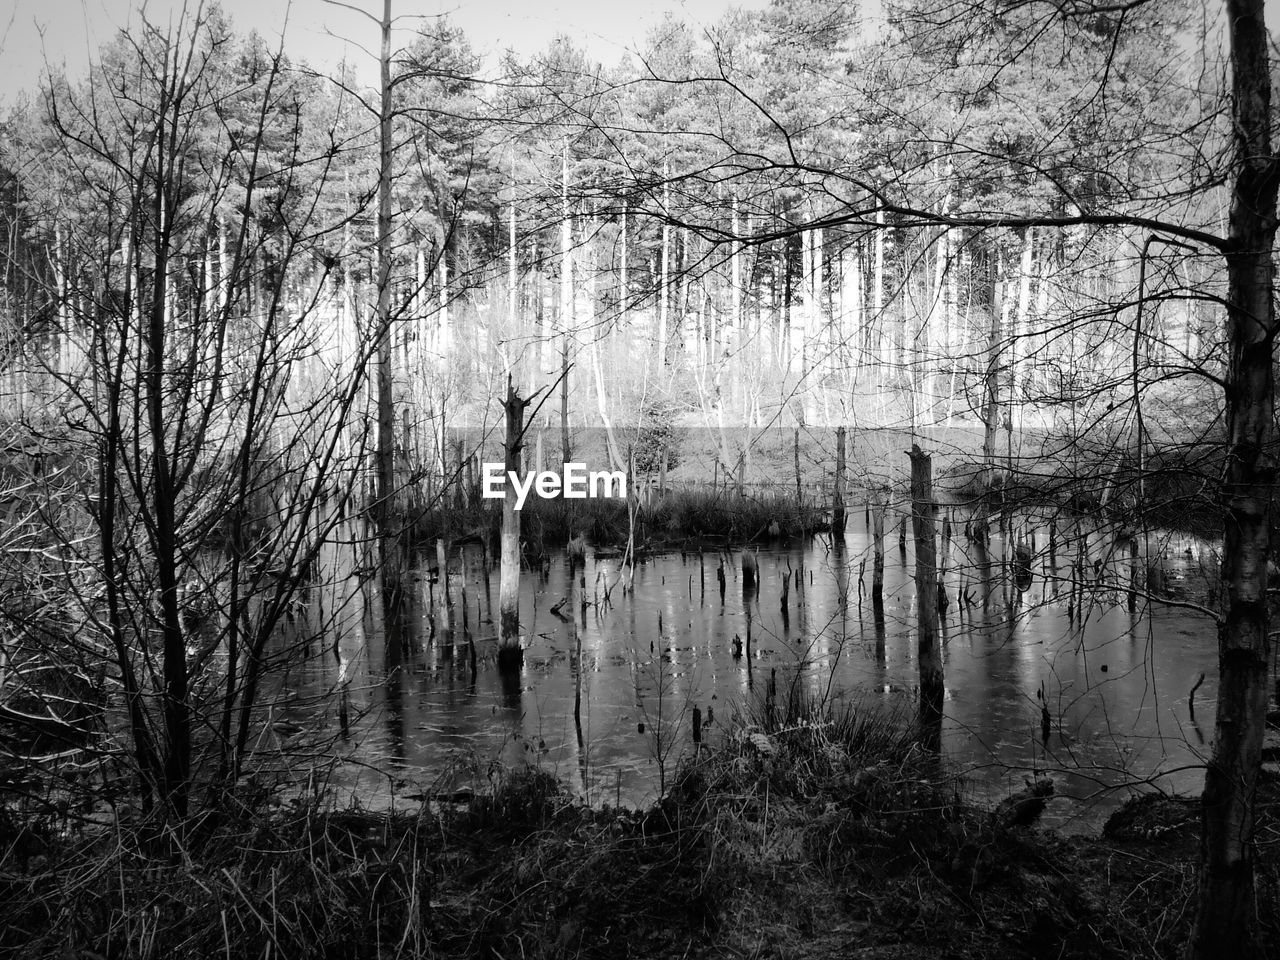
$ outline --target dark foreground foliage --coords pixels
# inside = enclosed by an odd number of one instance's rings
[[[288,803],[271,811],[225,811],[196,825],[184,841],[122,829],[72,837],[48,824],[4,822],[0,948],[5,956],[28,958],[391,957],[735,957],[1174,958],[1185,939],[1191,916],[1197,808],[1187,801],[1145,797],[1121,811],[1099,839],[1070,839],[1020,826],[1015,804],[986,810],[962,803],[957,787],[897,724],[764,703],[716,748],[684,764],[667,798],[647,811],[592,810],[571,797],[545,772],[529,769],[509,774],[492,791],[444,803],[429,800],[410,813],[324,812],[316,801]],[[1258,902],[1272,956],[1276,954],[1277,857],[1264,845]],[[1274,784],[1260,806],[1263,838],[1277,827]]]

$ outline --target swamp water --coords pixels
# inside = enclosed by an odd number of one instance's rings
[[[360,576],[360,547],[327,546],[300,622],[328,624],[314,655],[291,670],[272,715],[278,737],[321,715],[332,732],[346,719],[330,784],[373,807],[426,791],[452,789],[450,772],[535,762],[593,802],[640,804],[653,801],[680,757],[691,755],[693,708],[703,715],[703,740],[714,744],[736,711],[775,683],[782,704],[793,689],[799,694],[912,716],[917,675],[912,549],[899,547],[900,512],[886,515],[883,629],[877,629],[871,603],[872,545],[864,510],[851,511],[842,551],[826,536],[758,549],[759,595],[744,599],[741,549],[654,554],[635,568],[633,592],[621,591],[619,559],[587,559],[581,577],[560,551],[543,570],[523,572],[520,607],[526,657],[519,676],[502,676],[496,667],[497,571],[492,569],[487,597],[480,548],[470,544],[449,557],[455,642],[432,635],[430,597],[437,588],[425,566],[413,573],[406,622],[388,643],[375,580]],[[1049,772],[1057,785],[1044,822],[1068,830],[1094,830],[1135,788],[1198,792],[1212,731],[1216,690],[1216,633],[1208,614],[1195,610],[1216,557],[1204,542],[1167,533],[1151,537],[1151,550],[1162,552],[1167,587],[1187,605],[1128,603],[1129,549],[1098,529],[1062,521],[1051,565],[1047,528],[1024,516],[1018,542],[1035,542],[1029,589],[1020,593],[1011,574],[1015,535],[992,528],[986,584],[957,510],[946,564],[947,612],[941,620],[946,687],[941,751],[969,797],[990,802],[1021,788],[1034,771]],[[1071,563],[1077,556],[1080,530],[1086,534],[1084,616],[1071,616]],[[464,584],[469,632],[476,642],[475,671],[461,626]],[[581,738],[573,718],[581,642]],[[782,580],[791,577],[787,615],[781,608]],[[1187,697],[1203,673],[1194,718]],[[722,562],[727,583],[722,604],[717,572]]]

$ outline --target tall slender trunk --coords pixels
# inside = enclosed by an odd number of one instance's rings
[[[514,324],[517,315],[518,305],[518,255],[514,177],[513,175],[512,200],[509,210],[509,221],[508,306],[509,321]]]
[[[875,237],[874,264],[874,276],[872,286],[872,305],[873,315],[869,325],[872,330],[874,360],[879,366],[884,363],[883,325],[884,293],[883,276],[884,272],[885,233],[883,212],[878,210],[876,217],[878,226]]]
[[[948,262],[950,254],[950,230],[943,228],[935,249],[934,272],[932,288],[928,291],[930,308],[926,322],[927,327],[922,338],[924,354],[921,382],[922,392],[933,421],[937,420],[935,409],[937,400],[941,397],[940,384],[945,377],[946,370],[947,328],[949,321],[946,299]]]
[[[935,751],[940,747],[939,737],[944,695],[943,669],[938,640],[937,565],[931,474],[931,457],[914,444],[910,453],[911,468],[912,522],[915,551],[915,567],[920,695],[919,705],[921,728],[927,744]]]
[[[884,527],[885,509],[884,496],[879,490],[873,494],[872,511],[873,566],[873,576],[871,594],[875,619],[880,622],[883,618],[884,544]]]
[[[591,352],[595,379],[598,409],[602,424],[606,432],[607,448],[611,464],[614,469],[625,470],[627,465],[622,459],[608,411],[608,399],[604,381],[600,356],[600,341],[598,337],[593,343]]]
[[[741,366],[742,360],[741,349],[746,340],[743,331],[742,303],[743,293],[742,246],[736,239],[740,234],[741,223],[738,198],[735,194],[732,201],[732,214],[731,231],[735,239],[732,246],[731,262],[729,318],[722,334],[723,349],[722,354],[726,359],[729,377],[731,402],[738,403],[745,394],[745,385],[742,381]]]
[[[160,105],[157,141],[163,143],[157,160],[153,244],[154,253],[150,305],[144,337],[146,342],[145,373],[146,411],[152,459],[151,534],[159,591],[164,685],[163,712],[167,740],[163,771],[164,793],[174,815],[180,820],[187,817],[191,754],[186,638],[181,625],[178,603],[177,481],[170,457],[166,403],[169,386],[166,375],[166,322],[169,265],[173,210],[170,193],[172,170],[164,163],[177,153],[171,141],[175,130],[166,127],[167,104]]]
[[[1031,333],[1031,285],[1033,261],[1034,229],[1026,228],[1024,235],[1019,267],[1017,310],[1010,345],[1010,418],[1021,403],[1024,390],[1024,358],[1028,353],[1024,346]]]
[[[624,206],[621,214],[620,233],[619,293],[619,310],[624,316],[628,308],[628,262],[627,211]]]
[[[442,364],[448,355],[451,339],[449,302],[450,298],[448,261],[447,254],[448,233],[442,229],[439,237],[438,288],[438,322],[436,326],[436,349]]]
[[[66,343],[68,335],[68,290],[67,261],[63,233],[60,226],[55,225],[55,237],[50,259],[55,277],[56,302],[54,306],[55,320],[55,331],[58,339],[56,355],[52,362],[54,377],[66,374]]]
[[[732,350],[735,336],[740,343],[742,288],[742,245],[735,240],[732,247],[731,260],[731,277],[730,306],[728,327],[724,334],[725,346]],[[739,209],[739,199],[735,196],[732,202],[732,217],[731,230],[734,237],[738,237],[740,224]]]
[[[659,314],[658,337],[658,365],[660,370],[664,369],[666,362],[668,331],[668,297],[670,254],[670,226],[664,219],[661,247],[661,272],[658,310]],[[669,170],[664,163],[664,179],[662,203],[664,218],[667,214],[669,189],[666,180]]]
[[[825,287],[824,256],[824,231],[820,228],[813,231],[813,245],[811,253],[812,278],[810,330],[810,344],[808,348],[810,359],[808,366],[816,372],[810,379],[804,394],[808,398],[814,398],[816,393],[824,388],[823,365],[823,358],[828,342],[827,336],[829,332],[824,321],[823,294]]]
[[[984,497],[991,489],[995,480],[996,435],[998,428],[998,410],[1000,343],[1002,334],[1003,284],[998,249],[990,253],[987,266],[991,273],[988,335],[986,349],[986,366],[984,378],[984,389],[983,418],[984,430],[981,486]]]
[[[562,334],[561,404],[562,463],[570,462],[572,456],[568,412],[570,386],[569,379],[569,338],[575,325],[572,246],[572,227],[568,195],[568,144],[565,140],[562,158],[562,196],[560,306]]]
[[[1233,76],[1232,103],[1235,171],[1228,233],[1227,290],[1229,355],[1226,389],[1226,418],[1229,447],[1221,500],[1226,507],[1222,575],[1227,600],[1218,635],[1220,680],[1214,738],[1202,802],[1202,830],[1198,912],[1188,957],[1249,957],[1256,953],[1255,890],[1255,802],[1268,697],[1267,673],[1270,651],[1267,597],[1270,545],[1270,501],[1276,479],[1273,364],[1273,342],[1277,329],[1273,296],[1277,193],[1280,168],[1270,137],[1271,83],[1263,0],[1226,0]]]
[[[391,236],[392,218],[391,195],[392,133],[390,61],[391,47],[391,0],[384,0],[381,34],[380,76],[381,92],[380,110],[379,199],[377,226],[377,284],[376,371],[377,417],[376,484],[374,517],[378,535],[380,565],[384,595],[392,599],[399,596],[399,553],[393,528],[394,514],[392,501],[395,482],[395,420],[392,387],[391,287]]]
[[[680,236],[680,260],[679,264],[680,280],[678,304],[676,315],[676,326],[682,338],[687,338],[687,327],[685,322],[689,307],[689,254],[690,246],[688,227],[681,229]]]

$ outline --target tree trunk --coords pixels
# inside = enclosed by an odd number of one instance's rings
[[[1272,147],[1270,125],[1271,92],[1267,29],[1263,22],[1263,0],[1226,0],[1233,76],[1232,106],[1236,170],[1231,207],[1227,258],[1229,359],[1225,394],[1229,451],[1221,498],[1226,508],[1222,576],[1227,600],[1218,638],[1220,681],[1214,739],[1202,802],[1202,830],[1198,912],[1188,957],[1248,957],[1256,953],[1254,874],[1255,848],[1255,801],[1267,704],[1267,668],[1270,650],[1267,599],[1271,493],[1275,482],[1273,344],[1276,328],[1272,247],[1275,242],[1278,163]]]
[[[616,470],[626,470],[626,464],[622,459],[608,410],[608,399],[605,386],[600,359],[600,343],[598,338],[592,345],[592,359],[595,378],[598,409],[606,434],[607,451],[609,456],[611,467]]]
[[[1029,352],[1023,348],[1031,333],[1031,284],[1033,261],[1034,229],[1028,228],[1024,231],[1023,246],[1020,257],[1017,307],[1009,352],[1010,378],[1009,417],[1012,422],[1015,409],[1020,406],[1024,392],[1024,356]]]
[[[181,624],[178,601],[179,546],[177,539],[177,487],[170,455],[165,404],[166,391],[166,318],[172,213],[168,184],[156,183],[154,254],[150,308],[144,333],[146,344],[146,407],[153,461],[151,494],[152,524],[151,535],[154,552],[161,617],[164,727],[167,740],[164,755],[163,776],[164,794],[177,820],[187,817],[191,754],[186,638]],[[157,142],[166,142],[164,130],[165,110],[162,105]]]
[[[566,464],[572,461],[572,446],[569,425],[569,364],[568,341],[567,336],[563,344],[561,378],[560,376],[561,396],[560,421],[562,448],[562,464]]]
[[[660,371],[665,368],[666,360],[668,332],[668,296],[670,253],[670,225],[664,222],[662,230],[661,255],[661,271],[658,310],[659,314],[658,333],[658,365]],[[667,213],[668,194],[667,175],[667,168],[664,164],[663,207],[664,217]]]
[[[915,571],[918,639],[918,662],[920,686],[920,723],[927,744],[936,751],[941,744],[937,742],[943,706],[943,669],[938,641],[937,567],[931,472],[931,457],[914,444],[910,453],[911,466],[912,523],[915,549]]]
[[[884,271],[885,231],[883,227],[883,212],[877,212],[877,223],[880,227],[876,230],[874,258],[874,275],[872,285],[872,317],[869,323],[873,340],[873,358],[878,367],[882,367],[884,362],[884,345],[883,341],[884,321],[883,315],[884,303]],[[883,382],[883,371],[880,378]]]
[[[519,667],[523,660],[519,629],[520,541],[520,515],[515,509],[516,496],[509,477],[512,472],[519,474],[524,425],[524,411],[529,402],[519,396],[509,375],[504,405],[505,419],[504,465],[504,495],[502,509],[499,600],[500,624],[498,663],[500,669],[508,670]]]
[[[795,482],[797,498],[797,509],[803,511],[803,497],[801,473],[800,458],[800,447],[799,428],[795,428],[793,435],[793,450]]]
[[[878,622],[883,619],[884,552],[884,529],[885,507],[883,496],[878,492],[874,495],[872,507],[872,531],[874,555],[873,562],[873,578],[871,592],[874,616]]]
[[[561,378],[561,413],[562,463],[570,462],[572,458],[568,416],[569,396],[569,344],[571,332],[575,326],[572,245],[572,227],[568,196],[568,180],[567,139],[564,145],[562,165],[561,281],[560,294],[560,308],[562,333]]]
[[[509,320],[513,330],[518,312],[518,254],[514,172],[513,170],[512,199],[509,210],[508,265],[508,308]]]
[[[995,479],[996,435],[998,428],[998,407],[1000,344],[1002,333],[1001,314],[1003,307],[1003,290],[998,251],[992,251],[988,264],[991,275],[990,309],[984,389],[983,421],[984,425],[983,458],[981,477],[981,494],[985,497],[993,487]]]
[[[624,316],[628,308],[628,263],[627,240],[627,213],[624,206],[621,216],[620,229],[619,297],[619,311]]]
[[[395,424],[392,391],[391,322],[391,234],[392,218],[391,195],[392,133],[390,64],[391,46],[391,0],[384,0],[381,34],[380,74],[381,78],[378,229],[377,238],[377,301],[378,305],[376,367],[377,415],[376,486],[374,517],[379,541],[380,565],[384,595],[395,600],[399,595],[399,556],[392,527],[394,518],[392,502],[395,480],[394,432]]]
[[[842,539],[845,531],[846,523],[844,496],[844,489],[846,465],[846,430],[844,426],[839,426],[836,433],[836,459],[833,492],[832,532],[833,540]]]
[[[735,239],[731,249],[731,281],[729,317],[727,327],[722,335],[724,349],[732,355],[736,355],[736,345],[744,342],[741,332],[742,320],[741,315],[742,293],[742,245],[736,241],[740,228],[739,201],[735,194],[732,203],[731,232]],[[733,378],[734,387],[741,386],[737,378]]]

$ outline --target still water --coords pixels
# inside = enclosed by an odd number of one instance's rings
[[[519,677],[503,678],[496,668],[497,570],[485,585],[484,559],[474,544],[451,552],[454,641],[432,634],[431,598],[439,587],[425,561],[415,572],[406,620],[390,641],[359,546],[336,544],[326,550],[300,624],[324,624],[315,652],[289,675],[273,717],[284,732],[321,713],[341,759],[332,782],[373,806],[398,796],[446,789],[501,765],[537,762],[593,802],[652,802],[679,757],[692,752],[692,709],[711,719],[704,738],[713,744],[737,710],[775,681],[780,700],[790,692],[910,715],[917,679],[913,559],[910,541],[899,547],[899,513],[886,517],[884,623],[878,630],[870,599],[872,546],[866,513],[852,512],[841,550],[826,536],[750,550],[759,564],[759,596],[744,598],[741,548],[653,554],[635,569],[633,591],[622,592],[619,559],[588,556],[581,575],[562,553],[522,577],[521,610],[526,659]],[[1003,532],[992,524],[987,576],[957,514],[949,547],[940,551],[950,603],[942,622],[946,691],[941,749],[968,793],[979,800],[998,800],[1038,770],[1051,773],[1058,789],[1046,820],[1066,830],[1093,829],[1136,788],[1198,792],[1211,735],[1216,683],[1216,632],[1204,604],[1207,571],[1217,563],[1210,546],[1185,536],[1152,533],[1145,551],[1162,557],[1169,594],[1178,602],[1128,603],[1129,545],[1089,525],[1059,520],[1051,560],[1045,523],[1027,515]],[[1009,573],[1016,543],[1031,551],[1031,586],[1021,593]],[[1071,565],[1083,548],[1087,579],[1082,614],[1072,608]],[[461,623],[465,588],[467,630],[475,642],[475,669]],[[1192,719],[1187,696],[1203,673]],[[580,692],[581,737],[574,719],[575,693]],[[1041,734],[1045,707],[1051,723],[1047,742]],[[717,573],[722,563],[726,582],[723,602]],[[782,582],[792,583],[784,613]]]

